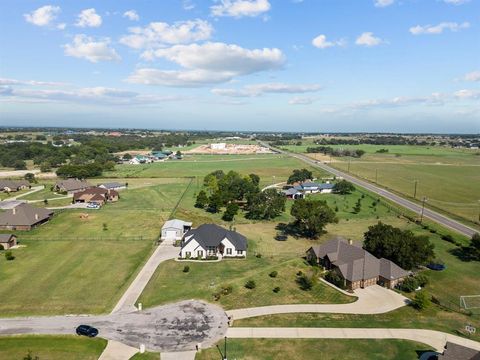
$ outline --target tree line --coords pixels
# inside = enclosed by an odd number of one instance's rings
[[[362,157],[365,153],[365,151],[360,149],[337,149],[327,146],[318,146],[316,147],[308,147],[306,150],[307,153],[322,153],[326,155],[329,155],[337,157],[341,157],[348,156],[358,158]]]

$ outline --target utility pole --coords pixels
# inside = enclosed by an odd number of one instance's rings
[[[425,204],[426,200],[427,202],[427,197],[425,196],[423,196],[422,201],[422,207],[421,214],[420,223],[422,223],[423,219]]]
[[[416,178],[414,181],[414,199],[416,199],[417,189],[418,180]]]
[[[375,183],[378,184],[378,169],[375,169]]]
[[[349,159],[348,164],[347,172],[350,173],[350,161]]]
[[[227,360],[227,338],[225,335],[224,342],[224,350],[223,354],[219,346],[217,344],[216,346],[221,356],[221,359],[223,360]]]

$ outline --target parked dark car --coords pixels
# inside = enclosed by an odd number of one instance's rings
[[[81,325],[77,327],[76,330],[77,335],[87,336],[89,337],[93,337],[97,336],[99,332],[98,331],[97,329],[91,326],[87,325]]]

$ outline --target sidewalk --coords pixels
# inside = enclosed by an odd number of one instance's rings
[[[110,340],[98,360],[128,360],[138,352],[139,350],[135,348],[125,345],[119,342]]]
[[[480,343],[475,341],[438,331],[418,329],[400,329],[378,328],[229,328],[227,332],[227,337],[232,338],[267,338],[310,339],[314,338],[333,339],[398,339],[409,340],[426,344],[432,346],[437,352],[443,352],[446,342],[450,342],[480,351]]]

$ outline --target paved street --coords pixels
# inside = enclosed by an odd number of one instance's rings
[[[418,214],[420,214],[422,210],[422,206],[393,193],[373,184],[359,179],[347,173],[341,171],[321,162],[318,162],[306,156],[275,149],[276,151],[296,158],[314,167],[320,168],[338,177],[342,177],[347,180],[355,184],[381,196],[410,210]],[[424,217],[432,220],[438,223],[456,231],[466,236],[470,237],[479,231],[432,210],[425,208],[424,211]],[[270,147],[267,143],[262,143],[265,147]]]
[[[373,285],[364,289],[358,289],[354,291],[355,295],[359,298],[356,302],[345,304],[307,304],[285,305],[277,305],[233,310],[227,311],[227,315],[232,317],[234,321],[240,319],[266,315],[289,313],[332,313],[355,314],[379,314],[395,310],[406,305],[408,299],[397,293],[377,285]]]
[[[330,339],[401,339],[414,341],[429,345],[439,352],[443,352],[443,348],[447,341],[474,349],[480,350],[480,343],[478,342],[438,331],[418,329],[399,329],[377,328],[228,328],[227,337],[232,338],[279,338],[292,339],[296,338],[309,339],[315,338]]]
[[[143,343],[149,351],[179,351],[194,350],[197,344],[201,343],[203,347],[211,346],[225,335],[227,328],[227,318],[225,312],[220,307],[197,301],[183,301],[178,303],[152,308],[139,312],[125,312],[99,316],[69,316],[35,317],[0,319],[0,335],[31,334],[75,334],[75,328],[82,323],[98,328],[99,336],[108,340],[113,340],[137,348]]]

